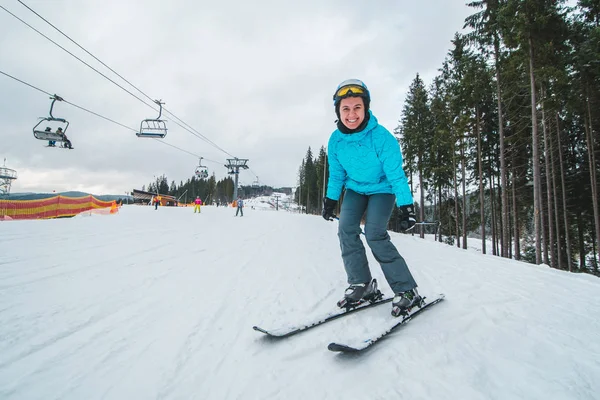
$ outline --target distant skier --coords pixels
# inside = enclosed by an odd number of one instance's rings
[[[376,282],[372,279],[364,246],[360,237],[360,222],[366,211],[365,238],[375,258],[381,266],[385,277],[395,294],[392,305],[392,315],[397,316],[404,314],[414,306],[421,304],[422,300],[416,289],[417,285],[405,261],[391,241],[386,228],[395,202],[399,208],[402,230],[410,229],[416,223],[412,195],[404,172],[401,152],[396,138],[380,125],[370,110],[370,94],[365,84],[356,78],[342,82],[337,88],[333,97],[338,127],[331,135],[328,145],[329,178],[322,216],[327,220],[333,220],[338,200],[345,185],[345,193],[340,213],[338,232],[342,257],[349,285],[343,299],[338,302],[338,307],[345,307],[361,301],[375,298],[379,293]]]
[[[202,201],[199,196],[197,196],[194,203],[194,213],[199,212],[197,213],[201,213],[201,209]]]
[[[154,199],[155,205],[155,210],[157,210],[159,205],[161,201],[161,197],[160,196],[156,196]]]
[[[240,196],[238,196],[237,203],[237,208],[235,216],[238,216],[238,213],[241,213],[242,218],[243,216],[243,207],[244,203]]]

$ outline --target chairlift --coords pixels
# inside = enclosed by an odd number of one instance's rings
[[[167,134],[167,129],[166,122],[160,119],[162,114],[162,104],[165,104],[160,100],[155,100],[154,102],[159,105],[159,116],[155,119],[146,119],[141,122],[139,132],[135,132],[137,136],[143,138],[164,138]]]
[[[202,165],[202,161],[203,157],[200,157],[199,164],[196,168],[195,171],[195,175],[197,178],[204,179],[208,178],[208,171],[207,167]]]
[[[49,117],[40,117],[40,121],[34,126],[33,131],[34,137],[37,139],[46,141],[63,142],[67,140],[66,133],[69,125],[68,121],[62,118],[57,118],[52,115],[54,103],[57,101],[63,101],[63,98],[62,98],[56,94],[49,98],[52,99],[49,113]],[[42,129],[39,125],[46,126]]]

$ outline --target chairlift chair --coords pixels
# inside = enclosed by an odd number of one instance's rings
[[[64,101],[60,96],[55,95],[51,97],[52,101],[49,113],[49,117],[41,117],[39,122],[34,126],[33,131],[34,137],[39,140],[63,142],[67,139],[65,135],[69,125],[68,121],[62,118],[57,118],[52,115],[54,103],[57,101]],[[47,125],[45,128],[38,128],[41,126]]]
[[[159,105],[159,116],[155,119],[144,119],[141,123],[139,132],[136,132],[136,135],[141,138],[164,138],[167,134],[167,127],[165,121],[160,119],[162,114],[162,106],[163,102],[159,100],[155,100],[154,102]]]
[[[202,164],[202,159],[205,157],[200,157],[200,161],[198,162],[198,166],[196,167],[196,171],[193,173],[195,174],[197,178],[204,179],[208,178],[208,168],[207,168],[203,165]]]
[[[201,179],[206,179],[208,176],[208,172],[206,168],[207,167],[202,168],[200,167],[196,167],[195,173],[196,177],[197,177]]]
[[[195,176],[201,179],[204,179],[208,178],[208,171],[207,167],[202,165],[202,161],[203,157],[200,157],[199,164],[196,168],[195,171]]]

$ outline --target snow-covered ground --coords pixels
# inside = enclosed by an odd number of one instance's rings
[[[193,214],[192,208],[158,208],[126,205],[118,215],[79,217],[57,220],[0,222],[0,399],[530,399],[599,399],[600,393],[600,279],[587,275],[577,275],[490,256],[392,232],[393,240],[409,264],[423,294],[446,293],[446,300],[362,354],[347,355],[328,352],[327,343],[367,334],[389,315],[391,306],[379,306],[280,341],[270,340],[252,329],[253,325],[273,328],[332,310],[346,287],[336,233],[337,224],[316,216],[246,209],[243,217],[234,218],[235,208],[202,207],[202,214]],[[386,294],[392,294],[369,251],[373,272]]]
[[[244,200],[244,206],[251,209],[260,210],[272,210],[276,211],[281,210],[287,210],[295,212],[298,212],[298,207],[297,203],[293,202],[292,197],[287,195],[284,193],[274,193],[270,196],[260,196]]]

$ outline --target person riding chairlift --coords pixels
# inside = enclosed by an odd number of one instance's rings
[[[55,146],[56,141],[49,140],[48,142],[48,146],[52,147],[56,147]],[[45,130],[45,132],[47,132],[51,133],[51,127],[46,127]]]
[[[73,149],[71,141],[67,138],[66,134],[63,133],[64,142],[63,143],[63,148]]]

